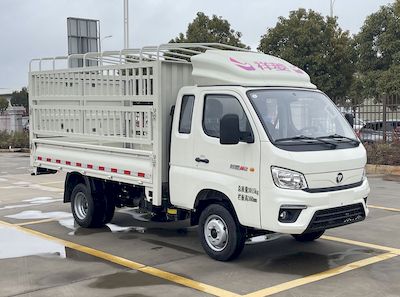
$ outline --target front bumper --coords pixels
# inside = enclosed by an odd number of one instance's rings
[[[310,223],[304,233],[316,232],[321,231],[328,229],[346,225],[362,221],[364,220],[366,216],[363,204],[358,202],[358,204],[354,204],[332,208],[316,211]]]
[[[335,191],[315,193],[309,193],[304,191],[290,190],[285,190],[275,187],[269,191],[267,198],[262,200],[261,224],[263,229],[281,233],[298,234],[336,227],[362,221],[369,213],[365,200],[370,191],[369,185],[366,178],[361,185],[354,188]],[[292,223],[287,223],[279,222],[278,217],[282,205],[296,205],[307,206],[301,212],[296,221]],[[320,218],[316,219],[317,214],[325,216],[327,220],[321,222],[326,223],[325,227],[321,224],[315,226],[316,220],[324,220]],[[359,209],[350,213],[345,210],[351,210],[353,205],[358,205]],[[336,214],[341,211],[344,211],[336,217],[328,215],[331,211]],[[340,221],[342,216],[343,221]]]

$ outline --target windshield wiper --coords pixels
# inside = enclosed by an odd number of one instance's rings
[[[282,138],[275,140],[275,142],[294,141],[298,140],[303,141],[312,141],[314,142],[308,142],[306,143],[311,144],[315,143],[314,141],[325,144],[331,146],[332,148],[336,148],[337,146],[337,144],[327,141],[325,141],[319,138],[312,137],[301,135],[297,136],[296,136],[288,138]]]
[[[352,143],[356,145],[359,145],[360,142],[358,140],[348,137],[337,134],[334,134],[326,136],[318,137],[318,139],[336,139],[334,138],[346,139],[350,141]]]
[[[315,138],[302,135],[300,135],[296,136],[287,138],[284,138],[276,139],[275,142],[285,141],[296,140],[315,140]]]

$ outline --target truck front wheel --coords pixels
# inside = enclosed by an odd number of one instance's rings
[[[86,185],[82,184],[77,184],[74,188],[71,195],[71,209],[75,220],[79,225],[83,227],[88,228],[100,227],[104,225],[104,221],[106,209],[106,206],[103,199],[96,199]]]
[[[228,261],[233,259],[239,255],[243,249],[245,242],[245,233],[244,229],[235,218],[228,210],[226,207],[220,204],[211,204],[203,210],[200,216],[199,223],[199,233],[201,244],[208,255],[213,258],[220,261]]]

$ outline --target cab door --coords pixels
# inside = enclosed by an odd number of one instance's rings
[[[196,179],[196,163],[193,157],[194,151],[193,115],[197,101],[197,97],[195,94],[195,89],[184,88],[178,96],[177,103],[175,109],[171,134],[170,164],[169,173],[169,182],[170,202],[174,205],[181,208],[192,209],[197,194],[195,189]]]
[[[247,226],[260,227],[260,216],[259,209],[260,205],[259,188],[260,142],[252,119],[242,98],[238,93],[231,91],[217,91],[211,90],[202,90],[196,98],[196,105],[197,111],[193,119],[194,124],[192,128],[194,140],[193,157],[195,164],[197,189],[212,189],[221,192],[227,196],[232,203],[241,224]],[[240,133],[243,137],[238,144],[228,145],[220,145],[220,121],[226,114],[236,114],[239,118]]]

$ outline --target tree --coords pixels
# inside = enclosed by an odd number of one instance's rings
[[[11,101],[12,105],[17,106],[24,106],[27,112],[29,112],[29,105],[28,92],[26,87],[24,87],[20,90],[22,91],[14,91],[11,96]]]
[[[312,10],[299,9],[290,13],[288,18],[280,17],[275,27],[267,29],[266,34],[262,36],[259,45],[258,50],[271,55],[277,56],[288,61],[302,69],[310,75],[312,82],[325,92],[332,98],[346,96],[349,92],[354,72],[354,62],[355,54],[352,45],[352,41],[348,31],[343,31],[338,25],[336,18],[324,17],[320,14]]]
[[[355,37],[357,56],[358,56],[357,69],[361,76],[364,86],[364,95],[376,98],[383,94],[394,95],[400,95],[400,79],[399,75],[400,67],[400,0],[397,0],[395,3],[383,6],[376,12],[367,17],[363,25],[359,34]]]
[[[3,111],[7,109],[8,105],[8,100],[6,98],[2,97],[0,97],[0,111]]]
[[[196,18],[189,24],[187,29],[186,34],[180,33],[178,37],[177,37],[169,42],[174,43],[221,43],[238,47],[246,48],[246,45],[241,42],[242,33],[231,29],[231,24],[220,16],[213,15],[212,18],[209,17],[202,12],[198,12]]]

